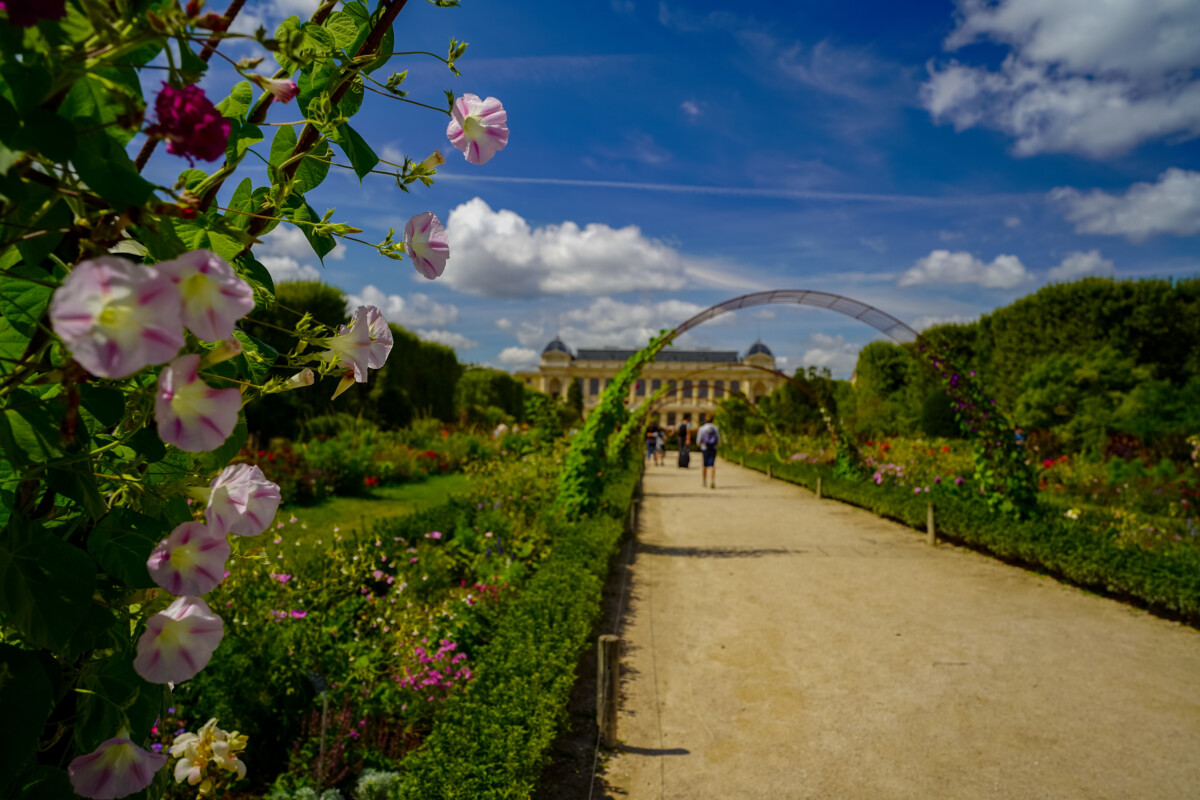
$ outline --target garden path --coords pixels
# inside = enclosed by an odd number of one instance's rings
[[[625,749],[605,762],[595,789],[627,800],[797,798],[1197,798],[1200,777],[1200,632],[951,545],[928,547],[922,533],[746,469],[720,462],[718,489],[701,489],[697,468],[647,467],[622,637],[625,641],[619,735]]]

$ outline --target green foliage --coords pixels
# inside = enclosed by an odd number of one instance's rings
[[[583,414],[584,401],[582,380],[577,378],[572,380],[568,388],[566,402],[567,408],[571,410],[573,414],[572,420],[578,420],[582,418]]]
[[[955,416],[955,410],[951,398],[943,391],[936,391],[928,395],[921,409],[921,430],[927,436],[937,438],[957,438],[962,435]]]
[[[463,372],[455,387],[455,408],[470,421],[476,422],[487,421],[485,411],[488,407],[497,409],[510,421],[525,422],[525,386],[508,373],[500,370],[480,367],[470,367]]]

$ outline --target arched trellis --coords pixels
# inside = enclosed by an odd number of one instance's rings
[[[773,304],[793,304],[828,309],[863,322],[890,337],[899,343],[916,343],[919,337],[918,332],[902,321],[879,309],[844,296],[824,292],[804,290],[775,290],[744,295],[710,307],[677,326],[672,333],[672,339],[701,324],[725,313],[751,307]]]

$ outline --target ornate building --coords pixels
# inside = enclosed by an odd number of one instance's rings
[[[764,343],[756,341],[742,358],[736,351],[664,349],[653,363],[644,368],[641,378],[630,392],[628,403],[631,407],[641,403],[664,385],[671,387],[659,406],[659,423],[671,426],[686,418],[696,425],[711,418],[720,400],[732,394],[743,394],[754,402],[772,391],[784,381],[781,377],[753,367],[776,368],[774,355]],[[581,349],[574,353],[557,337],[545,347],[537,371],[516,372],[516,377],[530,387],[565,399],[572,380],[581,382],[585,413],[597,404],[602,391],[635,351],[615,348]]]

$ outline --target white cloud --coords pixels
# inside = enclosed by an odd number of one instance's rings
[[[478,346],[477,342],[460,333],[437,329],[420,329],[415,331],[418,337],[424,341],[433,342],[447,346],[457,350],[468,350]]]
[[[274,282],[278,284],[287,281],[318,281],[322,279],[322,273],[310,264],[301,264],[295,259],[289,256],[257,255],[257,259],[270,273]]]
[[[549,295],[598,294],[636,290],[678,290],[685,287],[758,288],[737,277],[724,265],[683,255],[660,240],[647,237],[635,225],[617,229],[595,222],[582,227],[571,221],[536,228],[510,209],[495,211],[478,196],[450,211],[447,227],[451,243],[451,257],[441,282],[465,293],[493,297],[526,298]]]
[[[454,324],[458,320],[459,311],[456,305],[439,303],[424,293],[414,293],[404,296],[396,294],[386,295],[374,285],[366,285],[357,295],[349,295],[347,301],[348,310],[352,310],[360,305],[373,305],[379,307],[388,322],[410,329],[426,326],[443,327]]]
[[[1113,261],[1102,257],[1097,249],[1086,252],[1073,252],[1067,255],[1059,265],[1049,270],[1047,277],[1050,282],[1067,282],[1088,276],[1100,276],[1111,277],[1115,273]]]
[[[688,117],[693,120],[697,119],[703,113],[701,107],[694,101],[690,100],[686,100],[681,104],[681,108]]]
[[[833,337],[817,332],[810,337],[809,346],[799,360],[801,366],[828,367],[835,376],[849,375],[855,368],[859,351],[862,345],[848,342],[840,335]]]
[[[883,255],[887,250],[887,245],[885,240],[881,237],[864,237],[859,239],[861,244],[878,253]]]
[[[948,242],[964,238],[964,233],[945,230],[939,230],[938,235],[940,241]]]
[[[530,348],[514,347],[504,348],[497,357],[498,362],[508,367],[515,368],[531,365],[539,359],[538,351]]]
[[[1004,218],[1004,223],[1006,227],[1011,228],[1015,228],[1021,226],[1022,222],[1020,218],[1015,216],[1008,216]]]
[[[952,51],[984,38],[1011,48],[997,71],[952,61],[946,66],[929,65],[930,79],[921,87],[922,102],[937,120],[952,122],[958,130],[984,125],[1015,137],[1014,152],[1024,156],[1047,152],[1072,152],[1098,158],[1124,152],[1144,141],[1182,134],[1186,137],[1200,135],[1200,85],[1192,77],[1200,63],[1200,18],[1194,3],[1177,0],[1001,0],[994,2],[959,0],[958,26],[945,43]]]
[[[600,297],[584,308],[571,309],[557,317],[557,332],[572,348],[601,346],[642,347],[663,328],[672,328],[707,308],[696,304],[675,300],[652,303],[624,303],[608,297]]]
[[[979,315],[951,314],[953,315],[926,315],[918,317],[911,322],[911,327],[920,332],[936,326],[947,324],[961,324],[973,322],[979,319]]]
[[[976,284],[984,288],[1014,288],[1027,281],[1031,276],[1018,258],[1011,255],[999,255],[991,263],[986,263],[967,252],[951,252],[947,250],[934,250],[929,255],[918,260],[915,265],[901,276],[898,283],[903,286],[940,283],[959,284]]]
[[[1157,234],[1170,233],[1181,237],[1200,233],[1200,172],[1171,168],[1161,174],[1156,183],[1136,182],[1122,197],[1097,190],[1084,194],[1073,188],[1057,188],[1050,193],[1050,199],[1065,205],[1067,218],[1074,223],[1076,232],[1109,235],[1123,235],[1136,242]]]
[[[507,331],[512,329],[513,325],[511,321],[506,318],[496,319],[495,324],[497,328],[503,331]]]

